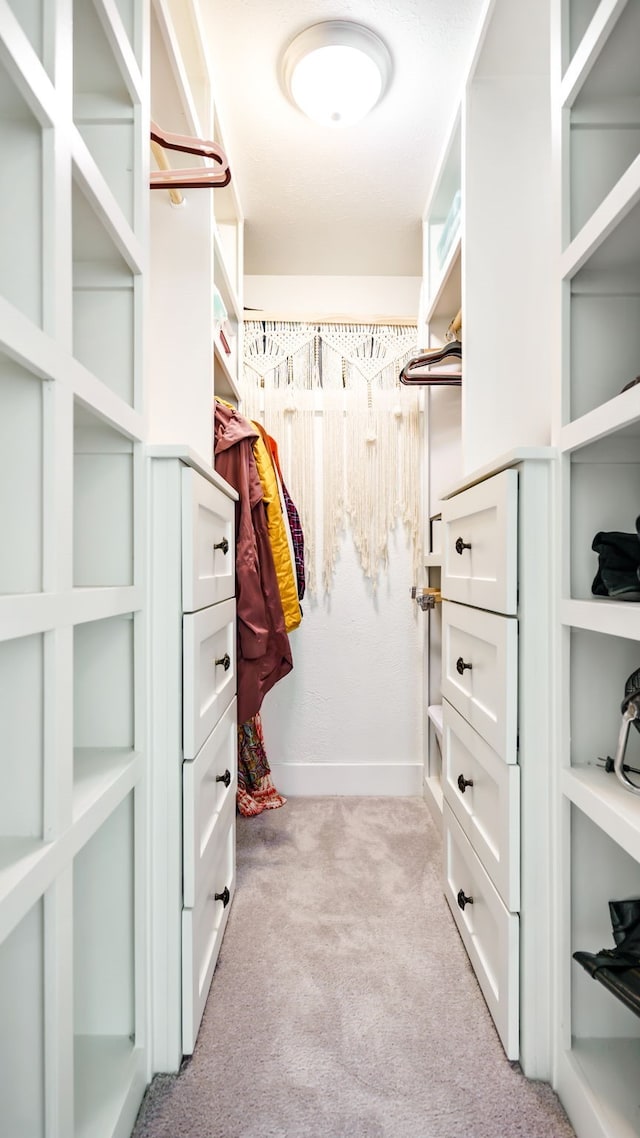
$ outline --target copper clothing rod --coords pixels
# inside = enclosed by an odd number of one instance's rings
[[[337,314],[306,314],[294,315],[262,310],[244,308],[244,321],[285,323],[324,324],[384,325],[406,327],[416,327],[417,322],[415,317],[388,316],[380,315],[369,316]]]

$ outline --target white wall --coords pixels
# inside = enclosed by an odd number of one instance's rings
[[[331,596],[302,602],[304,614],[301,626],[291,636],[295,669],[265,697],[262,714],[267,751],[276,784],[284,794],[422,794],[421,692],[422,688],[421,615],[411,598],[411,552],[401,524],[390,538],[390,568],[375,594],[363,576],[349,532],[343,537]],[[349,277],[246,277],[245,306],[295,315],[349,314],[365,320],[374,315],[417,316],[419,282],[418,278]]]
[[[364,320],[380,315],[417,317],[420,285],[420,277],[361,276],[245,276],[244,307],[274,311],[281,315],[301,316],[338,315],[358,315]]]

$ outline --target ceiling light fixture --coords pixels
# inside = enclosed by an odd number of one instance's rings
[[[392,68],[391,56],[385,44],[374,32],[364,26],[346,21],[334,20],[313,25],[295,37],[286,50],[283,59],[283,74],[285,89],[292,100],[310,119],[327,125],[344,126],[357,122],[370,112],[383,96],[389,84]]]

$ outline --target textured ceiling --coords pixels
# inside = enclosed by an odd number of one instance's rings
[[[245,266],[248,274],[421,275],[421,218],[436,165],[461,92],[484,0],[281,0],[210,0],[211,47],[217,80],[217,96],[235,178],[246,219]],[[314,124],[289,103],[280,86],[279,65],[284,50],[294,35],[312,23],[337,18],[363,22],[383,38],[391,52],[395,69],[389,92],[365,121],[355,126],[333,129]]]

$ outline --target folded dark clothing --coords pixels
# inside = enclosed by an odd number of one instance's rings
[[[640,566],[640,541],[637,533],[626,533],[617,531],[601,532],[596,533],[592,543],[592,548],[598,555],[599,560],[597,573],[592,584],[593,595],[613,597],[620,599],[635,600],[640,599],[640,580],[638,573]]]

